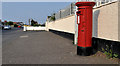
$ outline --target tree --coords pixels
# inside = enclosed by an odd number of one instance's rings
[[[42,24],[41,25],[41,26],[45,26],[45,23],[44,23]]]
[[[31,22],[31,26],[34,26],[34,22],[35,22],[32,18]]]
[[[55,21],[56,20],[55,16],[55,12],[50,18],[50,21]]]
[[[4,25],[4,22],[2,22],[2,25]]]
[[[11,21],[8,22],[9,25],[13,25],[13,22]]]
[[[38,22],[33,20],[32,18],[31,22],[31,26],[38,25]]]
[[[5,25],[9,25],[9,23],[7,22],[5,22]]]

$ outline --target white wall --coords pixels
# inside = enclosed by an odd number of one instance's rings
[[[118,2],[116,2],[111,4],[110,4],[102,6],[102,7],[97,8],[93,9],[93,37],[95,37],[109,40],[118,41]],[[75,15],[71,15],[73,16],[69,16],[63,19],[57,20],[53,22],[47,22],[46,25],[47,23],[46,28],[48,29],[52,29],[54,30],[66,32],[74,34],[75,32]]]
[[[24,27],[23,31],[27,31],[28,29],[28,31],[31,30],[46,30],[46,27],[38,27],[28,26],[24,26]]]
[[[73,15],[69,16],[63,19],[57,20],[52,22],[48,22],[47,25],[47,27],[46,28],[58,31],[61,31],[70,33],[74,34],[75,32],[75,17],[76,16]]]
[[[117,3],[113,3],[99,8],[95,9],[94,10],[94,16],[93,20],[94,18],[93,24],[94,22],[93,26],[94,24],[94,30],[93,28],[94,32],[93,32],[95,37],[102,38],[109,40],[119,41],[118,40],[118,3],[116,2]]]

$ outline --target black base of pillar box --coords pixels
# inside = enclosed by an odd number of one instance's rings
[[[92,47],[83,47],[77,46],[77,55],[84,56],[90,56],[92,53]]]

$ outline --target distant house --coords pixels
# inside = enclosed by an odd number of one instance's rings
[[[18,24],[15,22],[13,22],[13,24]]]
[[[24,23],[22,22],[13,22],[13,24],[20,25],[24,25]]]

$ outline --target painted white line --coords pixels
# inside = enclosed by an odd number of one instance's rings
[[[27,38],[29,36],[20,36],[20,38]]]

